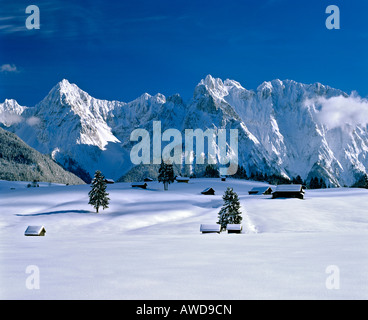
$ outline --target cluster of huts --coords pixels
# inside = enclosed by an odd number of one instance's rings
[[[272,195],[273,200],[274,199],[279,198],[293,198],[304,199],[304,195],[305,193],[302,185],[290,184],[286,184],[284,185],[280,185],[276,186],[274,190],[270,187],[256,187],[248,191],[249,195]]]
[[[274,199],[279,198],[293,198],[304,199],[304,195],[305,193],[303,188],[302,185],[277,185],[274,191],[271,187],[266,186],[264,187],[255,187],[248,191],[249,195],[272,195],[273,200]],[[215,190],[211,187],[209,187],[202,191],[201,194],[208,195],[213,195],[215,194]]]
[[[263,187],[255,187],[248,191],[249,195],[272,195],[272,199],[281,198],[293,198],[304,199],[304,190],[302,185],[296,185],[291,184],[287,185],[280,185],[276,186],[274,190],[270,187],[267,186]],[[218,224],[200,224],[200,232],[205,234],[206,233],[221,233],[221,226]],[[242,225],[238,224],[228,224],[226,228],[228,233],[242,233]],[[214,194],[215,191],[211,188],[206,188],[201,194]]]
[[[281,198],[293,198],[304,199],[304,193],[305,195],[304,189],[302,185],[294,184],[285,184],[283,185],[278,185],[273,190],[270,186],[255,187],[248,191],[249,195],[272,195],[272,199]],[[153,180],[152,178],[146,177],[143,182],[135,182],[130,185],[134,188],[139,188],[146,189],[148,185],[147,186],[147,182],[152,182]],[[208,187],[201,192],[201,194],[206,195],[215,195],[215,191],[212,187]],[[179,183],[188,183],[191,179],[187,177],[181,177],[179,176],[174,179]],[[221,181],[226,181],[226,178],[221,178]]]

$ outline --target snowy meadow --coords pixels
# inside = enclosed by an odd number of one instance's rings
[[[306,190],[305,199],[271,199],[271,196],[247,195],[250,188],[266,185],[258,182],[230,179],[224,182],[219,179],[191,179],[188,184],[174,182],[165,192],[161,183],[149,182],[146,190],[131,187],[131,183],[115,183],[107,187],[110,199],[109,208],[97,214],[88,203],[89,185],[69,186],[41,183],[39,188],[26,188],[28,182],[12,182],[0,181],[0,299],[243,299],[368,299],[368,190],[343,188],[316,190]],[[227,187],[232,187],[239,196],[243,220],[243,234],[200,234],[201,223],[215,224],[223,202],[222,196]],[[45,237],[25,237],[24,233],[28,225],[44,225],[46,230]],[[201,191],[210,186],[216,191],[215,195],[202,195]]]

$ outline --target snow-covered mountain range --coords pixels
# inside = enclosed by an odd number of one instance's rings
[[[171,128],[181,130],[215,128],[238,129],[239,143],[239,164],[244,166],[248,174],[255,172],[281,175],[292,178],[298,175],[307,180],[315,176],[323,177],[328,184],[339,186],[353,184],[358,176],[368,171],[368,126],[364,124],[347,122],[341,125],[332,125],[325,121],[324,106],[326,102],[345,103],[348,109],[351,98],[345,92],[320,84],[303,84],[291,80],[264,82],[255,90],[247,90],[239,83],[233,80],[221,80],[208,75],[205,79],[201,80],[194,90],[193,98],[187,103],[177,94],[169,97],[159,94],[152,96],[146,93],[130,103],[101,100],[92,97],[76,85],[63,80],[57,84],[41,102],[32,107],[21,106],[14,100],[6,100],[0,106],[0,126],[15,133],[29,145],[42,153],[49,154],[60,164],[86,180],[99,168],[108,178],[118,179],[134,167],[130,159],[130,151],[135,142],[130,141],[131,132],[138,127],[152,132],[153,121],[161,121],[162,131]]]

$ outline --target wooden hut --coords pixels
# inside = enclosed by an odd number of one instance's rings
[[[279,198],[293,198],[304,199],[304,191],[302,185],[298,185],[290,184],[291,185],[285,184],[287,185],[278,185],[275,190],[272,194],[272,199]]]
[[[146,189],[147,187],[147,183],[139,182],[135,182],[134,184],[133,182],[131,186],[134,188],[139,188]]]
[[[205,233],[220,233],[221,231],[221,226],[218,224],[201,224],[200,227],[200,232]]]
[[[26,230],[24,235],[27,236],[45,236],[46,231],[44,226],[28,226]]]
[[[116,182],[112,179],[106,179],[104,180],[106,184],[113,184]]]
[[[144,182],[150,182],[155,181],[151,178],[149,177],[145,177],[147,178],[144,178]]]
[[[249,195],[270,195],[272,193],[272,189],[270,187],[264,186],[266,187],[255,187],[248,191]]]
[[[226,230],[227,228],[228,233],[241,233],[242,231],[242,225],[240,224],[227,224]]]
[[[177,178],[176,176],[176,181],[179,183],[188,183],[190,179],[191,178],[186,177],[182,177],[178,176]]]
[[[201,192],[201,194],[208,195],[215,195],[215,191],[212,187],[208,187],[210,188],[207,188]]]

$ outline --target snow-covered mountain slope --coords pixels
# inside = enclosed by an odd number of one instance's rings
[[[14,134],[0,128],[0,180],[19,181],[37,181],[61,183],[66,184],[84,184],[82,180],[73,174],[66,171],[56,163],[49,157],[40,153],[27,145]]]
[[[15,133],[31,146],[43,153],[49,154],[66,168],[75,172],[87,180],[98,169],[102,170],[106,176],[117,179],[134,167],[130,159],[130,150],[136,142],[130,142],[130,135],[135,128],[144,128],[152,134],[153,121],[161,121],[162,132],[167,129],[177,129],[183,133],[185,129],[238,129],[239,143],[239,164],[244,166],[249,174],[253,172],[282,175],[290,178],[299,175],[304,179],[309,179],[315,176],[324,177],[328,185],[352,185],[358,175],[367,172],[368,164],[368,131],[366,125],[337,126],[330,128],[321,119],[322,102],[337,96],[345,100],[349,108],[348,94],[318,83],[308,85],[289,80],[275,80],[261,84],[255,91],[246,89],[237,81],[216,79],[209,75],[195,87],[193,98],[186,104],[178,94],[168,98],[160,94],[153,96],[146,93],[135,100],[128,103],[95,99],[75,85],[64,80],[57,84],[41,102],[33,107],[21,107],[13,100],[6,100],[0,107],[0,125]]]

